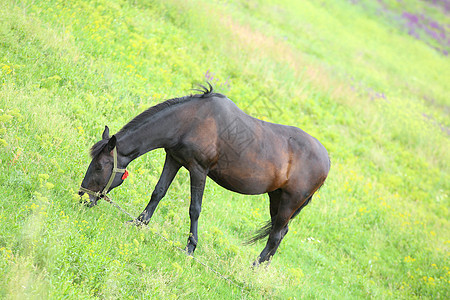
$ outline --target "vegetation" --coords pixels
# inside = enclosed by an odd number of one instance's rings
[[[361,298],[450,298],[449,243],[450,138],[448,83],[450,79],[448,15],[448,1],[347,1],[343,0],[305,1],[104,0],[86,1],[70,0],[24,1],[0,1],[0,237],[0,298],[201,298],[205,299],[254,298],[317,298],[338,299]],[[330,152],[332,168],[324,188],[290,225],[290,230],[270,265],[252,270],[250,266],[265,244],[242,245],[269,216],[267,195],[245,196],[224,190],[208,180],[199,227],[200,239],[195,257],[230,279],[230,283],[176,248],[184,246],[188,231],[189,179],[186,171],[179,173],[146,230],[124,224],[130,218],[102,200],[93,210],[80,205],[77,191],[89,162],[89,148],[99,139],[106,124],[114,133],[141,111],[164,100],[188,94],[194,85],[208,80],[250,115],[274,122],[298,126],[319,139]],[[130,178],[110,196],[127,211],[137,217],[147,203],[162,169],[164,152],[157,149],[130,164]]]

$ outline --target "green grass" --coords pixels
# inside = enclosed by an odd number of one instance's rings
[[[420,40],[412,37],[397,18],[403,12],[420,13],[444,25],[449,21],[442,8],[423,1],[404,1],[401,7],[394,1],[373,1],[319,1],[120,1],[4,1],[0,2],[0,236],[0,298],[183,298],[219,299],[242,298],[410,299],[415,298],[446,299],[450,298],[449,231],[449,99],[450,59],[434,48],[437,44],[422,35]],[[129,218],[102,200],[93,210],[80,205],[76,193],[89,162],[89,147],[99,139],[106,124],[115,132],[141,111],[168,98],[186,95],[195,84],[209,80],[247,113],[274,122],[298,126],[318,138],[330,152],[332,167],[326,183],[310,205],[294,220],[271,265],[253,270],[250,266],[265,244],[246,246],[242,244],[269,216],[267,195],[243,196],[225,190],[208,180],[199,227],[200,241],[194,256],[235,282],[234,286],[175,248],[184,247],[189,228],[189,179],[186,170],[180,172],[149,224],[149,229],[138,229],[124,224]],[[162,169],[164,152],[158,149],[131,163],[128,181],[110,194],[114,200],[136,217],[145,207]]]

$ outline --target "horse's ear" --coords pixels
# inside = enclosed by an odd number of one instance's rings
[[[105,126],[105,129],[102,135],[102,139],[109,139],[109,130],[108,126]]]
[[[116,140],[117,142],[115,135],[113,135],[109,140],[107,146],[107,151],[110,152],[116,147]]]

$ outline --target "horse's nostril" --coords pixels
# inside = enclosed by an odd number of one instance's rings
[[[85,193],[86,192],[79,191],[78,194],[79,196],[83,196]]]

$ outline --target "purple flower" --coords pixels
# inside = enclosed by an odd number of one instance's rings
[[[431,21],[429,25],[433,28],[438,29],[436,30],[442,31],[445,29],[439,25],[440,24],[435,21]]]
[[[412,23],[417,24],[419,20],[418,16],[415,15],[407,12],[403,12],[402,17],[403,17],[407,19]]]
[[[427,34],[436,40],[438,40],[439,42],[440,38],[439,35],[434,31],[429,29],[426,27],[424,28]]]

